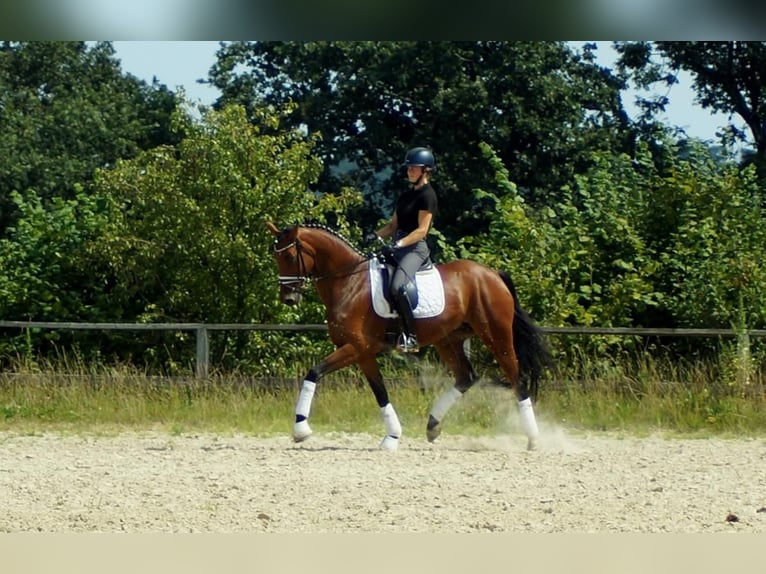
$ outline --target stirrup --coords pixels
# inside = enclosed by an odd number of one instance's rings
[[[407,335],[403,333],[399,336],[397,344],[398,350],[403,353],[415,353],[419,351],[419,345],[417,339],[414,335]]]

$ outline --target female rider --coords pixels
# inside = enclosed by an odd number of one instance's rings
[[[438,207],[437,195],[429,182],[430,174],[435,171],[435,159],[431,150],[424,147],[416,147],[407,152],[404,162],[407,172],[409,188],[398,196],[394,213],[390,220],[375,233],[381,240],[393,238],[393,244],[386,245],[382,251],[387,260],[396,265],[390,284],[390,294],[399,315],[402,330],[397,346],[400,351],[406,353],[413,353],[419,350],[413,314],[413,302],[410,297],[410,293],[416,293],[415,274],[431,254],[426,241],[426,237]]]

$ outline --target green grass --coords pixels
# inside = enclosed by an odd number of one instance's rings
[[[706,435],[766,434],[766,387],[761,373],[754,368],[747,371],[746,377],[732,365],[727,356],[692,363],[644,358],[619,364],[608,361],[586,361],[571,369],[570,375],[551,382],[549,389],[540,400],[540,407],[562,425],[570,425],[589,430],[634,430],[642,432],[664,432]]]
[[[175,434],[196,432],[243,433],[265,436],[291,433],[294,405],[299,389],[299,380],[265,384],[240,375],[215,374],[203,381],[187,378],[151,377],[128,367],[102,368],[67,365],[66,370],[59,367],[20,366],[0,374],[0,431],[30,433],[46,431],[115,433],[124,430],[156,429]],[[541,421],[573,430],[694,435],[766,435],[766,398],[763,381],[756,371],[746,382],[730,376],[716,364],[690,364],[645,359],[625,365],[595,360],[559,370],[542,383],[536,409]],[[326,377],[318,386],[310,421],[315,431],[382,432],[379,410],[371,392],[354,368]],[[422,361],[417,364],[389,362],[383,365],[390,398],[410,436],[424,430],[430,406],[453,382],[440,365]],[[479,383],[449,413],[444,422],[450,433],[477,436],[508,432],[516,410],[512,394],[506,389]]]

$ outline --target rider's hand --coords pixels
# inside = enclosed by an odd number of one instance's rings
[[[371,244],[384,241],[377,233],[373,232],[371,232],[365,236],[365,241],[367,244]]]
[[[396,262],[395,253],[395,248],[393,244],[385,244],[381,249],[381,253],[383,257],[386,261],[394,263]]]

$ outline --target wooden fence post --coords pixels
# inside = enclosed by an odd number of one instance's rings
[[[205,326],[201,326],[196,329],[196,378],[201,379],[208,377],[209,363],[209,343],[208,332]]]

